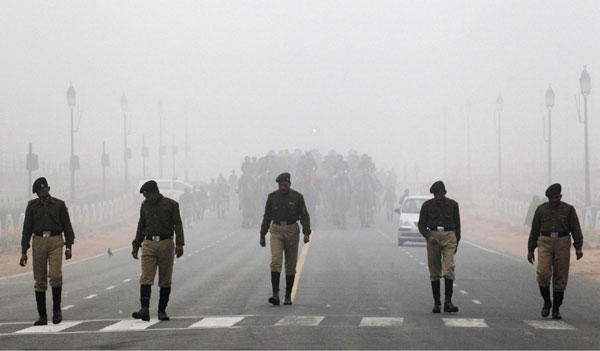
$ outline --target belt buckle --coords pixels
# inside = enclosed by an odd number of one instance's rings
[[[47,238],[51,236],[51,232],[49,231],[44,231],[43,233],[42,231],[42,236],[43,238]]]
[[[436,230],[441,232],[444,231],[445,231],[445,227],[441,226],[437,226],[436,229]]]
[[[287,223],[286,221],[280,221],[280,225],[284,226],[288,224]]]
[[[156,241],[156,242],[160,241],[160,236],[153,236],[152,239],[152,241]]]
[[[557,232],[550,232],[550,237],[553,238],[558,238],[558,234],[560,233]]]

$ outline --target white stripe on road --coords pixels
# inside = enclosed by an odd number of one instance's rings
[[[115,288],[115,286],[110,286],[105,289],[107,290],[111,290]]]
[[[208,317],[201,320],[191,325],[189,328],[216,328],[231,327],[242,320],[245,317],[241,316],[242,317]]]
[[[444,322],[447,327],[468,327],[487,328],[488,326],[484,319],[478,319],[458,318],[442,318]]]
[[[536,329],[545,329],[566,330],[575,330],[576,328],[562,321],[554,320],[524,320],[525,323]]]
[[[88,296],[83,299],[91,299],[97,296],[96,294],[92,294]]]
[[[317,326],[324,318],[324,316],[286,316],[275,324],[275,326]]]
[[[105,332],[116,331],[139,330],[143,330],[157,323],[159,320],[144,321],[140,320],[123,320],[108,326],[100,330]]]
[[[471,301],[475,304],[480,304],[478,305],[483,304],[478,300],[475,299]]]
[[[37,333],[51,333],[58,332],[82,323],[82,321],[64,321],[59,324],[50,324],[43,326],[34,326],[24,329],[20,330],[14,333],[20,334]]]
[[[464,290],[460,290],[460,293],[464,295],[469,294]]]
[[[124,279],[123,281],[124,283],[127,282],[131,281],[133,279],[127,278],[129,279]]]
[[[423,265],[426,263],[421,262],[418,264]]]
[[[403,324],[404,318],[381,317],[363,317],[360,324],[361,327],[389,327],[400,326]]]
[[[493,250],[479,245],[472,242],[466,240],[462,240],[463,242],[480,249],[491,253],[500,254],[499,252]]]
[[[66,306],[61,308],[61,310],[62,310],[64,311],[69,309],[75,306],[73,305],[68,305]]]

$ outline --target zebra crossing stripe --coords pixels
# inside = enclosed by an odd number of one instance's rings
[[[387,327],[400,326],[403,324],[404,318],[381,317],[363,317],[360,324],[361,327]]]
[[[478,319],[458,318],[442,318],[444,322],[447,327],[471,327],[484,328],[488,328],[488,326],[485,320],[483,319]]]
[[[140,320],[123,320],[116,323],[110,325],[100,330],[104,332],[117,331],[139,330],[143,330],[157,323],[159,320],[144,321]]]
[[[59,324],[50,324],[43,326],[34,326],[23,329],[15,332],[15,333],[20,334],[50,333],[59,332],[66,329],[77,325],[82,323],[82,321],[65,321]]]
[[[524,320],[525,323],[532,327],[536,329],[544,329],[565,330],[575,330],[576,328],[562,321],[556,320]]]
[[[201,320],[188,327],[190,328],[217,328],[232,327],[246,317],[242,316],[238,316],[236,317],[208,317]]]
[[[275,324],[275,326],[318,326],[325,316],[286,316]]]

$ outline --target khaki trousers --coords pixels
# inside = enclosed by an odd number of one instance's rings
[[[455,280],[455,275],[454,271],[455,267],[454,255],[457,247],[457,241],[454,231],[447,231],[443,232],[431,231],[431,235],[434,236],[438,243],[436,244],[431,243],[427,240],[428,265],[430,274],[430,280],[435,281],[441,279],[442,277]]]
[[[300,230],[299,225],[296,223],[291,225],[279,226],[281,225],[272,224],[270,228],[270,234],[271,261],[270,268],[271,272],[281,272],[284,252],[285,252],[285,275],[295,275],[299,243],[299,236]]]
[[[153,285],[157,267],[159,272],[159,279],[158,286],[162,288],[170,287],[172,283],[172,276],[174,260],[174,253],[175,245],[172,239],[167,239],[159,241],[145,240],[142,245],[142,255],[141,259],[142,273],[140,277],[140,285]]]
[[[32,247],[33,267],[34,285],[34,289],[39,292],[46,291],[48,286],[48,279],[49,277],[51,287],[59,287],[63,285],[62,272],[62,257],[64,242],[62,235],[52,236],[44,238],[33,234]]]
[[[552,279],[553,292],[560,292],[565,290],[567,286],[570,262],[570,255],[571,239],[570,235],[559,238],[552,238],[540,235],[537,242],[538,248],[538,255],[537,278],[538,285],[543,286],[549,286]]]

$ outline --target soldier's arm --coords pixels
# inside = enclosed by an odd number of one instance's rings
[[[454,209],[455,227],[455,234],[457,241],[457,245],[459,241],[460,243],[461,235],[461,225],[460,221],[459,206],[457,202],[456,205]]]
[[[305,202],[303,196],[301,196],[299,202],[298,202],[300,209],[300,221],[302,225],[302,230],[304,235],[309,235],[311,234],[310,221],[310,217],[306,207]]]
[[[419,217],[418,226],[419,231],[422,235],[424,237],[427,239],[431,236],[431,232],[430,231],[427,227],[428,216],[426,208],[427,206],[425,203],[421,208]]]
[[[65,246],[70,249],[74,242],[74,236],[75,238],[74,232],[66,204],[63,201],[63,207],[60,211],[60,218],[61,224],[63,228],[65,239]]]
[[[534,252],[536,247],[537,247],[537,241],[540,234],[541,218],[539,207],[535,211],[531,227],[531,229],[528,241],[528,250],[529,254]]]
[[[134,239],[132,242],[133,251],[137,251],[142,244],[144,237],[145,219],[143,211],[143,204],[140,209],[140,217],[138,223],[136,234]]]
[[[581,228],[575,208],[571,207],[570,215],[569,220],[571,232],[573,239],[573,245],[576,250],[581,250],[583,243],[583,236]]]
[[[32,234],[33,222],[31,206],[27,206],[25,213],[22,236],[21,246],[22,250],[22,254],[26,254],[30,246],[30,242]]]
[[[261,237],[264,237],[268,231],[272,220],[271,207],[270,198],[267,198],[267,201],[265,206],[265,210],[261,227],[261,229],[260,233]]]
[[[183,226],[182,222],[179,207],[179,203],[175,202],[173,207],[172,214],[172,219],[174,226],[176,237],[176,245],[180,245],[182,246],[185,244],[184,239],[184,235]]]

